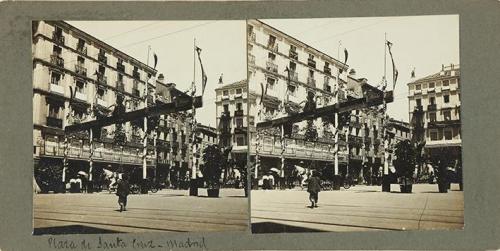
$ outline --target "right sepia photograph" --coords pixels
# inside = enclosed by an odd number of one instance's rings
[[[249,139],[249,176],[251,180],[251,224],[253,233],[373,231],[382,230],[462,230],[464,226],[464,199],[463,195],[459,42],[459,15],[454,15],[423,16],[297,19],[247,19],[248,105]]]

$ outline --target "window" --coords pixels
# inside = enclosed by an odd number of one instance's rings
[[[436,131],[431,131],[430,133],[430,137],[431,141],[433,141],[438,140],[438,136]]]
[[[224,112],[229,112],[229,106],[230,105],[226,104],[222,106],[224,107],[223,108]]]
[[[123,81],[123,74],[118,73],[117,76],[118,82],[122,83]]]
[[[450,130],[445,130],[444,133],[445,140],[451,140],[452,138],[452,131]]]
[[[240,88],[236,89],[236,94],[242,94],[242,90],[243,89]]]
[[[295,72],[296,70],[296,63],[295,63],[291,61],[289,64],[289,68],[291,69],[288,69],[292,72]]]
[[[84,89],[85,83],[83,81],[79,80],[77,80],[76,83],[76,91],[80,93],[84,93]]]
[[[289,94],[295,97],[296,91],[297,87],[296,89],[296,86],[292,85],[288,85],[288,88]]]
[[[58,55],[60,56],[62,52],[62,48],[58,46],[54,45],[53,48],[53,54]]]
[[[417,107],[421,106],[421,99],[416,99],[416,105]]]
[[[313,54],[309,54],[308,60],[314,60],[314,55]]]
[[[99,67],[98,72],[102,75],[106,74],[105,73],[105,69],[106,69],[103,65],[99,65]]]
[[[85,45],[85,40],[84,40],[80,38],[78,40],[77,46],[77,50],[81,50],[79,51],[83,50],[83,49]]]
[[[449,80],[443,80],[443,86],[449,86]]]
[[[61,107],[57,105],[53,104],[49,104],[49,114],[48,116],[52,118],[59,118],[59,114],[61,109],[60,109]]]
[[[250,36],[253,32],[253,26],[251,25],[247,25],[247,31]]]
[[[246,145],[245,142],[245,138],[243,137],[236,137],[236,140],[237,146],[242,146]]]
[[[242,110],[242,103],[237,103],[236,106],[236,110],[239,110],[237,111]]]
[[[270,47],[274,46],[276,41],[276,37],[272,36],[274,35],[269,35],[268,44],[269,48]]]
[[[430,97],[429,100],[430,104],[433,105],[435,104],[435,97]]]
[[[434,112],[430,113],[429,114],[429,121],[431,122],[435,122],[436,120],[436,113]]]
[[[421,85],[419,84],[415,86],[416,88],[416,90],[421,90]]]
[[[77,60],[78,65],[82,65],[83,67],[85,60],[85,58],[80,56],[79,57],[78,55]]]
[[[228,96],[229,94],[228,90],[224,90],[223,92],[223,96]]]
[[[427,88],[427,83],[424,83],[422,88],[425,89]]]
[[[57,72],[52,71],[51,74],[51,84],[58,85],[59,85],[59,83],[61,79],[61,74]]]
[[[443,99],[444,103],[449,103],[449,95],[443,95]]]
[[[63,29],[57,26],[55,26],[55,35],[60,37],[61,35],[62,37],[62,33],[63,31],[61,30]]]
[[[236,127],[239,128],[243,127],[243,118],[239,117],[241,118],[236,118],[235,121]]]
[[[269,60],[274,61],[276,57],[277,56],[273,53],[268,53],[268,59],[271,59]]]
[[[105,92],[106,91],[102,88],[98,88],[97,93],[97,97],[102,100],[103,100]]]
[[[314,70],[309,70],[309,77],[312,78],[314,77]]]
[[[443,111],[444,120],[447,121],[451,120],[451,111],[449,110],[445,111]]]
[[[275,83],[276,83],[276,79],[272,78],[273,77],[268,77],[267,80],[268,88],[272,90]]]
[[[434,82],[430,82],[432,83],[429,83],[429,88],[434,88],[435,87],[435,83]]]

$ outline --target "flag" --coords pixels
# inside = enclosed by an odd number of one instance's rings
[[[155,70],[157,65],[158,59],[158,58],[155,52],[153,56],[154,58],[154,68]]]
[[[392,53],[391,49],[393,44],[389,41],[386,41],[387,43],[388,48],[390,56],[391,56],[392,65],[393,69],[393,90],[395,86],[395,85],[397,81],[398,74],[398,70],[396,69]]]
[[[348,52],[346,48],[344,49],[345,59],[344,64],[346,64],[348,57]]]
[[[207,76],[204,70],[200,54],[202,49],[196,46],[195,45],[195,49],[198,55],[198,57],[200,64],[202,72],[202,96],[203,94],[206,86],[207,80]]]

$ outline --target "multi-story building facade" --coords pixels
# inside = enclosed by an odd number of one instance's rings
[[[64,130],[66,126],[96,119],[96,117],[110,115],[116,102],[118,96],[123,97],[126,112],[144,107],[146,83],[150,92],[155,92],[155,82],[148,80],[156,75],[156,70],[119,50],[63,21],[34,21],[33,26],[32,56],[33,60],[33,119],[34,125],[33,136],[35,171],[40,165],[61,167],[64,154]],[[78,171],[88,172],[91,152],[95,170],[102,170],[102,168],[117,169],[124,166],[130,168],[142,166],[142,144],[138,125],[128,121],[122,126],[126,136],[125,144],[119,145],[113,144],[115,126],[111,125],[95,131],[92,152],[89,141],[89,132],[78,133],[68,136],[68,150],[67,155],[69,160],[68,179],[76,175]],[[156,162],[149,154],[146,163],[152,167]],[[69,96],[73,91],[73,97]]]
[[[318,107],[334,104],[337,97],[336,92],[337,88],[342,91],[347,82],[347,65],[332,57],[302,42],[297,39],[258,20],[249,20],[247,24],[248,46],[248,70],[249,91],[252,98],[249,111],[253,124],[290,115],[302,111],[308,96],[312,95]],[[283,173],[283,161],[288,170],[296,164],[311,166],[320,166],[331,165],[335,158],[333,133],[335,129],[333,124],[318,118],[312,122],[304,121],[294,124],[282,143],[280,128],[269,129],[259,132],[251,125],[250,138],[250,153],[253,159],[258,153],[259,161],[259,166],[254,176],[260,176],[272,168],[280,169]],[[317,133],[317,140],[313,141],[306,140],[305,132],[312,127]],[[346,152],[339,149],[339,162],[347,163]],[[346,97],[343,93],[340,97]]]
[[[215,89],[216,94],[216,98],[215,102],[216,106],[216,127],[220,146],[227,148],[232,146],[231,157],[235,164],[240,168],[246,166],[248,150],[248,131],[249,126],[253,126],[254,116],[247,116],[249,107],[249,103],[253,99],[248,94],[247,80],[243,80],[228,84],[224,84],[221,78],[218,84],[220,86]]]
[[[460,93],[460,66],[452,64],[448,66],[443,65],[441,71],[436,73],[413,81],[408,83],[409,95],[409,116],[411,125],[413,132],[413,137],[416,141],[425,142],[425,151],[428,158],[438,154],[444,154],[441,152],[445,150],[451,161],[460,161],[461,157],[461,129],[460,110],[461,106]]]

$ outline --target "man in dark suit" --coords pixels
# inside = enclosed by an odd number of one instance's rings
[[[130,188],[126,174],[123,174],[121,180],[120,178],[117,182],[117,189],[116,194],[118,197],[118,203],[120,206],[120,212],[125,211],[126,211],[127,199],[127,197],[130,192]]]
[[[318,201],[318,195],[321,189],[320,180],[316,172],[313,171],[308,181],[308,186],[307,190],[309,193],[310,194],[309,199],[311,202],[311,208],[318,207],[317,205]]]

